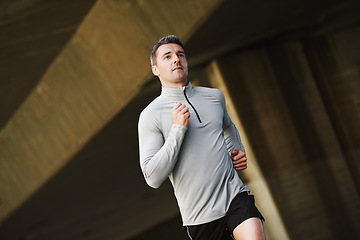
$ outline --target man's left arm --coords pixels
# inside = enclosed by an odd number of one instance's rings
[[[245,150],[241,140],[241,138],[236,127],[229,116],[226,108],[225,99],[223,95],[222,96],[222,103],[224,111],[223,128],[223,129],[225,140],[226,145],[230,154],[231,154],[231,158],[233,162],[233,167],[237,170],[245,170],[247,167],[247,160]]]

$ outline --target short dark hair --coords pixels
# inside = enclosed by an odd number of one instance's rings
[[[160,39],[154,46],[151,52],[150,57],[151,64],[152,66],[156,64],[156,52],[159,47],[164,44],[174,43],[179,45],[180,46],[184,49],[184,47],[182,43],[178,37],[174,35],[169,35]]]

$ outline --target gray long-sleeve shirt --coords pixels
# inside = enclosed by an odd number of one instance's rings
[[[190,82],[186,87],[178,88],[168,88],[162,87],[162,93],[145,108],[140,115],[138,129],[139,135],[140,165],[146,181],[151,187],[157,188],[169,177],[174,189],[174,193],[177,199],[183,222],[183,225],[196,225],[205,223],[215,220],[224,216],[232,200],[238,192],[249,191],[238,176],[232,165],[230,152],[236,149],[244,149],[238,132],[227,113],[224,96],[219,90],[202,87],[193,87]],[[172,124],[171,111],[176,102],[180,102],[188,107],[190,112],[188,127],[176,124]]]

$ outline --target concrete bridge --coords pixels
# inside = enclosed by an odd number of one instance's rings
[[[160,92],[160,82],[151,75],[149,56],[152,47],[163,35],[174,34],[184,40],[190,66],[190,77],[193,84],[219,88],[225,94],[229,111],[243,138],[249,161],[247,170],[239,173],[256,197],[258,206],[266,218],[265,227],[267,239],[353,239],[360,234],[360,68],[360,2],[355,0],[272,1],[208,0],[80,0],[76,1],[36,0],[2,0],[0,7],[0,240],[123,239],[183,239],[180,216],[170,183],[166,182],[160,189],[154,190],[147,186],[141,174],[138,159],[137,122],[140,111]]]

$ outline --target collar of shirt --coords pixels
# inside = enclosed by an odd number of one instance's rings
[[[184,92],[186,92],[187,97],[191,97],[195,92],[195,91],[190,81],[187,86],[179,87],[181,88],[176,88],[162,87],[161,92],[161,96],[162,96],[179,99],[185,99]]]

